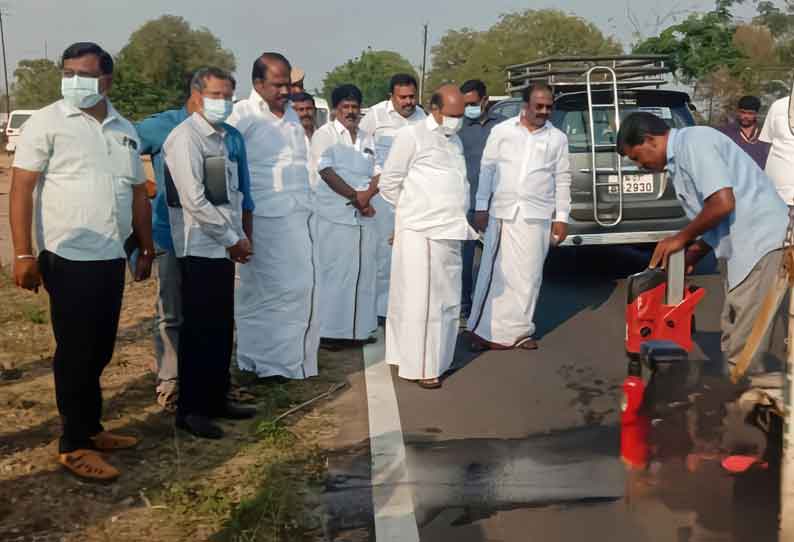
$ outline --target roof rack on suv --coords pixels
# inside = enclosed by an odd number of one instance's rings
[[[507,67],[507,94],[516,95],[533,83],[543,82],[550,86],[556,94],[562,92],[572,92],[586,89],[586,77],[589,70],[596,66],[612,68],[616,75],[617,85],[622,88],[659,87],[667,82],[664,75],[672,72],[665,63],[669,58],[665,55],[623,55],[617,56],[567,57],[551,57]],[[602,81],[594,77],[591,82],[592,86],[602,85],[608,88],[615,84],[611,77],[602,74]]]

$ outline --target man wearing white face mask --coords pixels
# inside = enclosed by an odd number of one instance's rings
[[[192,115],[171,132],[163,147],[166,167],[166,191],[169,189],[169,175],[176,193],[169,196],[170,218],[174,247],[181,268],[183,320],[178,347],[178,369],[180,388],[177,404],[177,426],[203,438],[222,438],[222,430],[211,422],[212,418],[242,419],[254,416],[255,410],[234,405],[227,401],[229,386],[229,367],[233,348],[235,263],[246,264],[251,256],[251,244],[243,229],[242,220],[243,209],[237,164],[231,161],[224,139],[231,136],[241,138],[240,134],[224,122],[231,112],[235,82],[231,75],[217,68],[202,68],[194,74],[191,84]]]
[[[138,152],[140,146],[134,127],[115,110],[106,97],[112,85],[113,61],[111,56],[95,43],[77,43],[66,49],[63,56],[62,99],[38,111],[26,122],[15,154],[10,199],[10,216],[15,256],[14,273],[17,286],[36,292],[41,282],[49,293],[52,325],[57,344],[53,364],[56,397],[63,428],[59,444],[59,463],[78,476],[99,482],[115,479],[120,474],[99,453],[134,446],[138,439],[105,432],[101,424],[102,404],[100,377],[113,354],[122,301],[125,273],[124,244],[134,227],[140,249],[135,275],[136,281],[148,278],[154,254],[151,232],[151,212],[144,185],[145,179]],[[34,210],[36,214],[38,255],[33,250],[31,233]],[[37,192],[35,209],[32,195]]]
[[[567,136],[549,122],[553,105],[553,96],[549,87],[539,84],[526,88],[523,95],[524,105],[519,115],[498,125],[492,130],[484,150],[476,199],[475,226],[486,234],[468,330],[473,334],[472,350],[511,349],[534,350],[538,348],[535,338],[534,313],[540,291],[544,262],[550,246],[560,244],[567,237],[567,223],[570,210],[571,177]]]
[[[464,102],[461,92],[453,85],[443,85],[431,97],[431,114],[422,122],[398,131],[381,175],[379,189],[384,199],[395,207],[395,233],[393,249],[388,313],[386,323],[386,362],[399,366],[399,377],[411,380],[426,388],[440,388],[440,377],[449,369],[453,360],[461,307],[461,242],[477,237],[467,221],[469,190],[461,141],[456,134],[463,122]]]

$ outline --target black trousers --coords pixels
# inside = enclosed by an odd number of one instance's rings
[[[84,448],[94,448],[90,438],[103,430],[100,420],[102,415],[101,374],[112,358],[117,334],[125,280],[125,261],[121,259],[98,261],[78,261],[68,260],[45,250],[40,256],[39,263],[44,285],[50,297],[51,320],[56,342],[53,364],[57,406],[62,420],[63,433],[59,443],[60,454]]]
[[[178,371],[179,377],[178,416],[193,414],[214,417],[224,408],[230,383],[229,370],[233,346],[234,314],[234,264],[231,260],[188,256],[179,259],[182,276],[182,292],[183,318],[178,349]]]

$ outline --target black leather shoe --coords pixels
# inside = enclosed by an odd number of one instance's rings
[[[190,414],[183,417],[177,415],[176,422],[176,426],[200,438],[213,439],[221,439],[224,435],[223,430],[212,422],[208,417],[198,415]]]
[[[255,417],[257,412],[256,408],[238,405],[231,403],[227,403],[217,417],[226,419],[237,420],[249,419]]]

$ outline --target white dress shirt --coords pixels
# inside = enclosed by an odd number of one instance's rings
[[[781,198],[790,206],[794,204],[794,150],[794,136],[791,132],[788,119],[789,97],[785,97],[774,102],[767,114],[759,138],[763,142],[770,143],[771,147],[765,168],[765,172],[773,181]]]
[[[133,125],[121,116],[108,101],[107,118],[102,122],[60,100],[34,113],[24,125],[16,150],[13,167],[41,173],[37,184],[36,231],[38,249],[50,251],[68,260],[86,261],[125,258],[123,243],[132,232],[133,185],[145,182],[145,175],[139,155],[140,142]]]
[[[544,127],[531,132],[520,123],[520,115],[501,123],[492,129],[484,150],[476,199],[476,211],[489,210],[493,218],[511,220],[520,213],[521,218],[568,222],[571,204],[571,176],[567,136],[548,121]]]
[[[395,207],[396,217],[395,232],[404,229],[420,232],[428,239],[464,240],[476,238],[476,234],[471,228],[466,217],[469,204],[469,187],[462,144],[457,135],[446,137],[433,117],[429,115],[425,121],[404,128],[398,131],[380,178],[379,189],[384,199]]]
[[[397,131],[401,128],[418,123],[426,118],[426,114],[421,108],[416,107],[414,112],[407,118],[402,116],[395,108],[390,98],[371,107],[360,123],[360,128],[373,136],[375,144],[376,164],[382,168],[385,162]]]
[[[318,129],[313,136],[311,161],[317,165],[317,173],[326,168],[331,168],[352,188],[357,191],[364,191],[368,189],[372,177],[379,173],[380,169],[375,163],[374,144],[372,136],[363,130],[359,129],[354,143],[349,131],[337,119]],[[320,179],[316,188],[315,211],[329,221],[342,224],[359,225],[359,213],[346,199],[335,192],[324,180]]]
[[[208,258],[228,258],[227,250],[245,236],[242,229],[242,194],[239,189],[237,164],[229,159],[223,133],[217,130],[198,113],[194,113],[172,131],[163,146],[164,159],[179,195],[181,207],[169,207],[169,214],[176,257],[194,256]],[[215,206],[205,196],[204,178],[205,158],[223,156],[226,161],[226,180],[229,203]]]
[[[291,105],[287,105],[284,115],[280,118],[272,113],[268,105],[256,91],[252,90],[250,97],[235,104],[233,112],[227,122],[239,130],[245,139],[251,182],[251,194],[256,207],[254,214],[259,216],[274,217],[288,216],[296,207],[311,208],[308,157],[305,131]]]

